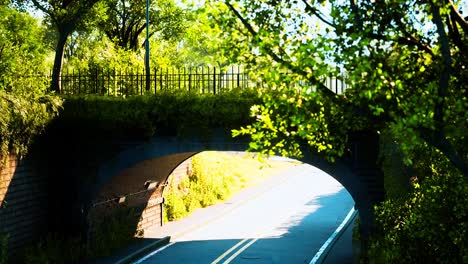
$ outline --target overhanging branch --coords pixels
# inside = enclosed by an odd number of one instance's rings
[[[262,48],[273,60],[287,67],[291,71],[304,77],[312,83],[312,85],[315,85],[320,92],[326,96],[333,100],[335,98],[335,94],[322,83],[318,79],[318,78],[314,76],[310,76],[307,72],[295,66],[289,61],[285,60],[273,51],[271,47],[268,47],[268,45],[264,45]],[[228,7],[241,22],[248,31],[257,42],[263,42],[257,31],[253,27],[238,11],[234,6],[227,1],[225,3]]]
[[[452,0],[449,0],[449,1],[451,8],[451,14],[462,28],[466,35],[467,33],[468,35],[468,22],[459,12],[455,6]]]
[[[439,37],[440,45],[443,61],[443,70],[439,79],[438,89],[437,91],[439,99],[436,103],[434,111],[434,120],[436,125],[436,129],[442,129],[443,125],[443,116],[445,104],[445,99],[448,93],[449,84],[451,68],[451,63],[450,44],[442,20],[440,13],[440,8],[433,3],[431,3],[431,9],[433,16],[433,22],[435,23]]]
[[[454,166],[456,168],[462,173],[465,177],[468,176],[468,165],[460,155],[455,148],[452,143],[447,140],[445,134],[443,130],[433,131],[426,129],[419,129],[421,138],[425,140],[428,144],[434,147],[442,152]]]
[[[56,17],[54,16],[52,12],[43,6],[36,0],[32,0],[33,4],[41,11],[48,15],[56,25],[58,25],[58,21]]]
[[[302,0],[305,6],[305,11],[310,13],[315,16],[321,21],[326,24],[334,28],[336,28],[336,26],[335,25],[324,18],[322,12],[321,12],[316,8],[310,5],[306,0]]]

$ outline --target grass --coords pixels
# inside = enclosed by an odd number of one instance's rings
[[[267,160],[261,161],[252,154],[242,153],[214,152],[203,152],[193,157],[192,161],[193,167],[192,174],[181,180],[177,187],[172,181],[166,189],[164,195],[166,201],[164,207],[164,222],[178,220],[190,214],[196,209],[206,207],[228,199],[246,187],[256,185],[262,182],[269,177],[298,163],[296,162]]]

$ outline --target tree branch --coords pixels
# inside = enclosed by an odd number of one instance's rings
[[[465,19],[459,12],[455,6],[452,0],[448,0],[450,4],[451,8],[451,14],[459,24],[462,28],[466,35],[467,33],[468,35],[468,21],[465,20]]]
[[[448,141],[444,132],[443,119],[445,103],[445,99],[448,94],[451,68],[451,62],[450,45],[448,37],[445,31],[445,29],[440,12],[440,8],[431,1],[431,10],[433,17],[433,22],[435,23],[439,37],[440,44],[443,62],[443,70],[439,79],[439,83],[437,92],[439,99],[436,103],[434,113],[435,129],[428,130],[426,129],[419,129],[422,131],[421,136],[427,142],[441,151],[450,161],[458,169],[466,176],[468,175],[468,164],[460,157],[452,143]]]
[[[356,0],[350,0],[350,4],[353,15],[354,13],[354,18],[357,28],[357,30],[362,31],[363,29],[363,23],[359,13],[359,10],[357,6]]]
[[[436,148],[442,152],[454,166],[456,168],[462,173],[465,177],[468,176],[468,164],[464,160],[459,154],[451,142],[449,142],[446,138],[444,130],[431,131],[427,129],[419,129],[422,140],[423,139],[432,146]]]
[[[33,4],[41,11],[48,15],[56,25],[58,25],[58,21],[56,17],[54,16],[53,12],[52,12],[43,6],[36,0],[32,0]]]
[[[431,2],[431,10],[433,14],[433,21],[436,25],[439,36],[441,51],[443,58],[443,70],[440,77],[439,81],[438,90],[438,96],[440,99],[436,103],[434,111],[434,120],[436,125],[436,129],[439,130],[443,127],[443,115],[445,104],[445,99],[448,93],[449,84],[451,67],[451,59],[449,39],[448,39],[442,20],[440,13],[440,8]]]
[[[395,20],[395,21],[401,30],[404,36],[399,39],[399,43],[404,43],[410,45],[414,45],[419,48],[419,49],[428,53],[432,56],[434,56],[434,54],[430,46],[426,44],[419,40],[409,32],[405,30],[405,27],[400,19]]]
[[[314,76],[310,76],[307,72],[301,69],[294,66],[290,61],[286,61],[275,53],[271,48],[264,44],[263,48],[267,54],[275,61],[285,66],[293,72],[300,75],[304,77],[317,87],[318,91],[319,91],[326,96],[333,100],[335,97],[335,93],[329,89]],[[262,42],[261,38],[249,22],[227,1],[225,3],[228,7],[241,22],[248,31],[258,42]]]
[[[415,46],[421,50],[426,52],[432,56],[434,56],[434,54],[432,50],[429,46],[424,43],[420,41],[410,34],[406,32],[403,32],[404,35],[405,33],[405,37],[399,37],[396,39],[397,43],[402,44],[404,44],[410,46]],[[373,39],[378,40],[390,41],[392,40],[390,37],[370,32],[370,33],[367,34],[367,36]]]
[[[466,58],[466,46],[463,42],[462,37],[461,39],[460,33],[456,24],[457,23],[455,17],[451,15],[447,19],[447,24],[449,32],[449,35],[454,44],[459,48],[462,55]]]
[[[324,18],[322,13],[316,8],[310,5],[306,0],[302,0],[302,1],[305,5],[305,11],[308,12],[312,13],[314,15],[320,20],[324,23],[334,28],[336,28],[336,25],[335,25]]]

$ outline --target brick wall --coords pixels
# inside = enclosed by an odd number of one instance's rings
[[[150,228],[158,226],[162,226],[163,200],[162,194],[162,190],[156,190],[151,196],[149,200],[140,217],[139,226],[142,230],[146,230]],[[168,183],[171,182],[175,184],[179,184],[182,179],[190,174],[192,170],[192,160],[190,157],[174,169],[168,178]]]
[[[111,181],[105,184],[94,199],[93,204],[88,213],[87,220],[92,232],[93,232],[93,227],[97,227],[109,217],[113,217],[119,210],[131,209],[135,215],[130,221],[135,224],[135,231],[144,231],[150,228],[161,226],[162,224],[163,203],[164,199],[162,196],[164,187],[168,180],[178,184],[182,178],[191,173],[192,167],[191,159],[186,159],[192,154],[176,154],[143,161],[113,177]],[[153,180],[157,182],[157,188],[152,190],[146,190],[145,183],[149,180]],[[185,161],[178,165],[183,159]],[[122,198],[121,202],[118,201]]]
[[[185,177],[186,177],[192,173],[192,158],[189,158],[182,163],[176,168],[174,170],[171,174],[168,179],[168,183],[170,184],[174,184],[175,186],[179,185],[180,181]]]
[[[0,167],[0,232],[9,234],[9,253],[14,252],[21,247],[37,240],[44,232],[47,222],[47,180],[37,174],[30,162],[24,161],[19,161],[14,155],[10,155]]]
[[[159,190],[153,193],[148,201],[147,205],[143,210],[140,217],[138,224],[140,229],[144,231],[150,228],[162,225],[162,213],[163,201],[161,195],[161,191]]]

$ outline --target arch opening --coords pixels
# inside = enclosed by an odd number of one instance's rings
[[[140,176],[139,186],[152,186],[154,189],[153,193],[146,190],[146,198],[150,205],[156,205],[160,208],[145,211],[145,215],[157,215],[162,218],[162,203],[164,202],[163,195],[164,188],[161,179],[167,180],[169,176],[178,165],[190,157],[202,151],[210,150],[215,151],[245,151],[248,147],[248,143],[244,142],[232,142],[225,139],[211,142],[201,142],[194,140],[184,140],[182,141],[157,138],[147,143],[136,148],[127,150],[121,153],[114,159],[102,165],[99,170],[99,178],[95,194],[92,201],[95,201],[100,191],[105,185],[117,182],[120,174],[135,167],[140,167],[147,162],[157,159],[172,159],[172,163],[168,161],[171,165],[160,171],[165,171],[159,179]],[[362,236],[369,234],[373,218],[373,202],[369,197],[369,185],[363,177],[361,172],[357,170],[355,164],[348,158],[341,159],[332,164],[319,157],[309,155],[305,152],[306,156],[300,160],[321,170],[336,179],[349,193],[355,202],[355,207],[359,212],[361,220],[360,232]],[[136,214],[143,212],[146,207],[144,207]],[[129,186],[123,181],[121,186]],[[161,225],[161,220],[156,224]],[[91,211],[94,207],[90,205]],[[154,223],[147,226],[154,225]]]

